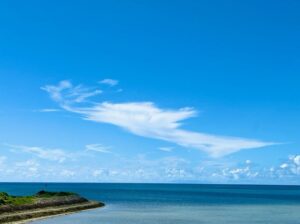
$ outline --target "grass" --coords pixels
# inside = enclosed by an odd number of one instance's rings
[[[32,196],[12,196],[4,192],[0,192],[0,206],[3,205],[18,205],[31,204],[35,202],[37,198],[49,198],[54,197],[67,196],[76,195],[75,193],[69,192],[55,192],[41,191],[36,194]]]
[[[39,192],[35,195],[36,197],[45,198],[54,197],[65,196],[69,196],[76,195],[75,193],[69,192],[51,192],[45,191],[41,191]]]
[[[11,196],[4,192],[0,192],[0,205],[17,205],[30,204],[34,202],[34,197],[32,196]]]

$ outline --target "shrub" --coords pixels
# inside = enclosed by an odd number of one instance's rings
[[[39,191],[36,195],[38,197],[48,197],[63,196],[67,196],[76,195],[75,193],[69,192],[50,192],[42,190],[43,191]]]

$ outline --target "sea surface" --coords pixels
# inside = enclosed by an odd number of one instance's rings
[[[59,183],[55,184],[21,183],[0,183],[0,190],[16,195],[24,195],[33,194],[42,189],[53,191],[70,191],[75,192],[89,199],[102,201],[106,203],[105,207],[69,215],[59,216],[47,219],[31,222],[35,224],[149,224],[262,224],[300,224],[300,186],[267,186],[245,185],[195,185],[189,184],[185,185],[175,184],[63,184]]]

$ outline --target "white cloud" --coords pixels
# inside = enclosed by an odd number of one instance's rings
[[[188,172],[187,161],[181,158],[175,157],[166,157],[158,159],[149,159],[144,155],[140,155],[134,158],[118,160],[118,165],[93,169],[90,170],[90,175],[92,180],[96,181],[101,180],[101,181],[116,182],[155,182],[169,182],[176,181],[182,179],[192,179],[192,175]]]
[[[62,170],[60,174],[61,176],[66,177],[71,177],[75,176],[75,172],[70,170],[64,169],[66,170]]]
[[[118,80],[110,79],[106,79],[102,80],[98,83],[109,85],[110,86],[114,86],[118,85],[119,81]]]
[[[248,166],[244,167],[232,168],[227,168],[223,169],[221,174],[218,174],[226,178],[231,178],[235,180],[245,179],[249,179],[257,177],[259,174],[259,172],[258,171],[254,171]]]
[[[0,165],[1,165],[6,161],[7,157],[5,156],[0,156]]]
[[[158,108],[152,103],[122,103],[116,104],[105,102],[89,108],[68,108],[72,111],[84,115],[86,119],[96,122],[109,123],[123,128],[134,134],[141,136],[168,141],[185,147],[198,149],[206,152],[215,157],[220,157],[243,149],[256,148],[270,145],[273,143],[262,142],[262,141],[228,137],[211,135],[207,134],[188,131],[181,129],[181,121],[196,115],[195,111],[189,108],[184,108],[177,110],[166,110]]]
[[[298,166],[300,166],[300,155],[293,155],[295,156],[290,156],[290,160],[295,164]]]
[[[28,160],[21,162],[17,162],[15,165],[18,167],[38,167],[39,165],[39,163],[37,161],[33,160]]]
[[[288,179],[286,178],[294,179],[300,175],[300,155],[293,155],[289,156],[288,160],[281,164],[277,167],[272,167],[272,170],[270,170],[271,175],[273,178],[280,179]]]
[[[50,96],[53,100],[58,101],[62,100],[62,96],[61,94],[63,90],[69,89],[73,87],[70,81],[64,80],[65,81],[62,81],[56,86],[51,85],[47,85],[41,88],[43,90],[47,91],[50,95]]]
[[[109,151],[110,147],[107,147],[100,144],[89,144],[87,145],[86,146],[86,151],[93,151],[103,153],[112,153]]]
[[[51,85],[47,85],[43,87],[41,87],[41,89],[49,93],[50,97],[55,101],[59,102],[63,101],[66,103],[78,103],[85,102],[87,98],[101,94],[102,92],[101,90],[93,88],[88,88],[84,87],[81,85],[73,86],[71,82],[67,80],[63,80],[56,86]]]
[[[167,177],[170,178],[176,178],[180,179],[181,178],[185,178],[189,176],[189,175],[184,169],[176,168],[167,168],[165,171]]]
[[[95,96],[101,93],[103,91],[97,90],[94,91],[89,93],[82,94],[76,98],[75,102],[77,102],[77,103],[85,101],[85,99],[90,97]]]
[[[21,150],[24,152],[32,154],[42,159],[51,160],[49,161],[64,162],[67,158],[71,158],[72,156],[64,151],[60,149],[47,149],[40,147],[34,147],[18,145],[6,145],[15,150]]]
[[[92,172],[92,176],[95,177],[99,177],[104,174],[105,171],[101,169],[97,169],[99,170],[95,170]]]
[[[58,163],[55,161],[46,161],[37,158],[26,160],[20,160],[14,156],[0,157],[0,161],[4,161],[2,165],[0,164],[1,181],[64,181],[66,182],[75,180],[76,175],[76,181],[87,182],[94,181],[109,182],[172,182],[215,183],[284,183],[299,184],[300,167],[293,160],[297,155],[289,157],[285,162],[269,168],[255,163],[247,164],[242,161],[236,162],[229,161],[225,158],[216,160],[214,159],[206,161],[190,161],[185,158],[171,156],[155,159],[148,157],[144,154],[133,157],[129,156],[128,158],[120,157],[107,162],[100,160],[101,167],[98,167],[99,163],[99,157],[87,164],[76,160],[76,163]]]
[[[300,175],[300,155],[293,155],[289,157],[290,163],[290,170],[292,174],[296,175]]]
[[[6,166],[6,162],[7,158],[6,156],[0,156],[0,170],[2,174],[4,170],[5,172],[6,168],[5,170]]]
[[[280,165],[280,168],[285,169],[289,167],[290,166],[286,163],[284,163]]]
[[[57,112],[62,111],[60,109],[48,108],[44,108],[46,109],[42,109],[38,110],[38,112],[47,113],[53,112]]]
[[[172,152],[173,150],[173,148],[171,147],[160,147],[159,150],[166,152]]]
[[[70,82],[66,81],[62,81],[56,86],[48,85],[42,88],[48,92],[53,100],[57,101],[61,107],[71,112],[77,113],[85,117],[84,119],[96,122],[107,123],[120,127],[136,135],[156,139],[167,141],[184,147],[197,149],[205,152],[214,157],[221,157],[245,149],[258,148],[273,145],[274,143],[242,138],[238,138],[225,136],[220,136],[185,130],[181,128],[182,121],[196,116],[197,112],[191,108],[183,108],[175,110],[164,109],[157,107],[153,102],[139,102],[115,103],[103,102],[83,107],[73,106],[72,103],[76,102],[76,99],[70,102],[70,96],[63,93],[65,89],[69,89],[72,93],[74,88]]]
[[[30,159],[32,160],[28,160],[21,162],[16,162],[14,166],[14,168],[15,170],[11,172],[20,173],[24,176],[29,177],[36,177],[40,175],[39,172],[40,165],[37,161]]]

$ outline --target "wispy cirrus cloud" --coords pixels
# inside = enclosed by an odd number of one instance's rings
[[[61,110],[60,109],[50,108],[44,108],[46,109],[41,109],[36,112],[48,113],[55,112],[60,112]]]
[[[85,146],[85,150],[88,151],[93,151],[103,153],[111,153],[110,148],[111,147],[104,146],[101,144],[89,144]]]
[[[84,106],[76,105],[78,102],[77,98],[70,98],[70,93],[76,92],[76,88],[68,81],[62,81],[57,85],[48,85],[41,88],[49,93],[50,97],[55,101],[63,108],[68,111],[82,115],[84,119],[101,123],[108,123],[122,128],[136,135],[144,137],[167,141],[184,147],[197,149],[205,152],[214,157],[220,157],[246,149],[258,148],[272,145],[275,143],[251,139],[226,136],[221,136],[197,132],[189,131],[182,128],[182,121],[196,116],[197,112],[192,108],[187,107],[174,110],[158,108],[153,102],[136,102],[118,103],[102,102]],[[86,89],[85,94],[91,96],[93,92]]]
[[[105,84],[111,86],[115,86],[119,84],[119,81],[118,80],[110,79],[104,79],[99,82],[101,84]]]
[[[69,158],[73,158],[73,155],[64,151],[65,150],[57,149],[48,149],[41,147],[37,147],[18,145],[13,145],[7,144],[5,145],[16,151],[17,150],[21,150],[22,152],[29,153],[38,157],[39,158],[51,161],[53,161],[61,163],[65,161],[65,160]]]
[[[159,147],[158,149],[161,151],[168,152],[172,152],[173,150],[173,148],[171,147]]]
[[[88,88],[81,85],[79,85],[73,86],[73,85],[70,81],[66,80],[59,82],[58,86],[48,85],[41,87],[41,89],[49,93],[50,97],[55,101],[59,102],[63,101],[70,104],[73,103],[80,103],[84,102],[89,98],[98,95],[102,93],[102,90],[94,88]]]

